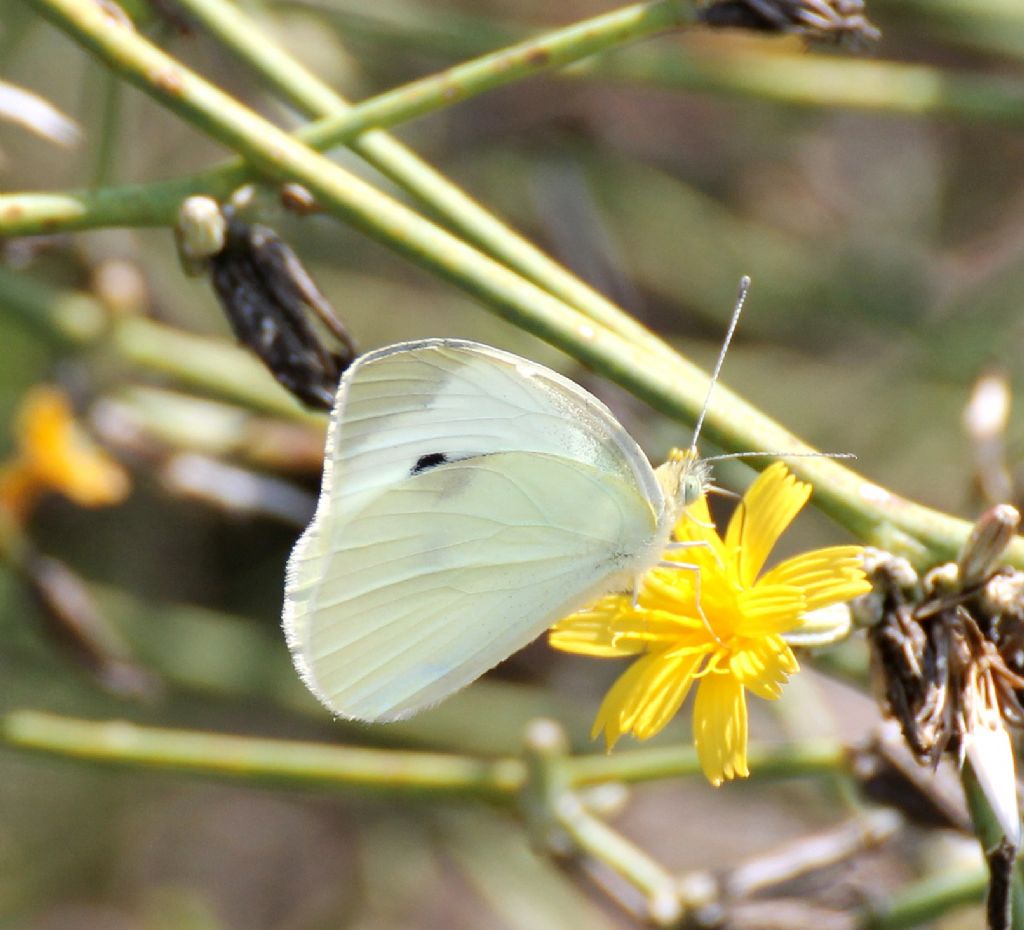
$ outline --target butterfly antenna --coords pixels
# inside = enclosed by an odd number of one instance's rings
[[[854,459],[858,458],[854,453],[826,452],[755,451],[753,452],[745,452],[729,453],[711,456],[702,461],[709,462],[716,462],[726,460],[760,457],[783,458],[811,458]]]
[[[714,389],[717,383],[722,366],[737,326],[749,289],[751,281],[749,276],[744,275],[740,281],[738,294],[728,329],[710,379],[708,390],[695,427],[690,448],[692,452],[696,452],[696,447],[709,406]]]

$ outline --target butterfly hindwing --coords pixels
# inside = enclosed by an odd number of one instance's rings
[[[559,619],[611,588],[628,584],[632,576],[624,568],[655,532],[656,514],[632,486],[571,460],[535,453],[498,453],[439,466],[378,497],[344,525],[329,547],[308,563],[297,564],[289,593],[295,608],[292,645],[298,665],[315,693],[339,714],[366,720],[396,719],[441,700],[532,640]]]

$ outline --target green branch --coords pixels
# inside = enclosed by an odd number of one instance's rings
[[[697,367],[665,350],[656,355],[623,339],[347,172],[264,120],[131,31],[111,20],[99,7],[70,0],[26,0],[124,76],[196,126],[238,151],[267,176],[306,185],[327,212],[361,229],[410,260],[467,291],[500,316],[560,348],[619,383],[663,413],[684,422],[692,422],[703,401],[708,379]],[[815,486],[815,504],[865,541],[910,556],[919,566],[955,556],[971,528],[970,524],[906,501],[863,479],[832,459],[791,459],[791,470]],[[800,439],[721,386],[705,426],[705,436],[725,449],[811,451]],[[1024,539],[1016,539],[1008,554],[1015,564],[1024,565]]]
[[[56,756],[135,768],[168,769],[244,781],[268,781],[287,786],[371,788],[399,793],[430,791],[511,801],[527,784],[527,769],[522,760],[508,757],[490,760],[409,750],[382,750],[151,727],[120,721],[94,721],[23,709],[0,718],[0,742],[14,748]],[[559,770],[567,788],[613,781],[631,782],[700,775],[699,765],[692,764],[691,752],[683,746],[679,751],[644,750],[558,759]],[[845,765],[845,755],[835,743],[826,761],[822,744],[751,747],[749,758],[755,777],[795,776],[833,772]]]
[[[1019,124],[1024,121],[1024,85],[996,76],[951,73],[926,66],[874,61],[854,61],[809,55],[794,56],[746,50],[723,57],[650,49],[572,68],[565,74],[608,76],[615,79],[769,99],[779,103],[816,106],[842,106],[921,116],[944,115]],[[354,142],[373,128],[394,126],[490,90],[506,82],[576,61],[626,40],[652,34],[688,19],[673,3],[659,2],[628,8],[518,44],[398,88],[299,130],[295,136],[317,150]],[[28,235],[111,226],[171,226],[182,199],[201,192],[221,200],[254,175],[239,158],[212,169],[169,181],[63,193],[20,193],[0,195],[0,235]],[[440,207],[461,214],[453,226],[522,272],[579,307],[595,308],[593,292],[574,280],[557,282],[558,273],[541,268],[544,258],[529,257],[480,217],[475,232],[457,198]],[[294,74],[284,74],[272,58],[276,86],[289,88],[289,97],[311,112],[327,112],[328,96]],[[380,143],[369,143],[376,164],[402,184],[401,167],[380,158]]]
[[[0,742],[13,749],[89,763],[174,772],[288,789],[367,791],[397,796],[474,798],[514,806],[530,787],[527,763],[513,758],[482,760],[459,755],[403,750],[383,750],[148,727],[120,721],[96,722],[31,711],[17,711],[0,719]],[[652,905],[675,896],[658,893],[672,890],[660,865],[581,807],[574,797],[565,793],[576,786],[620,780],[637,781],[699,773],[689,765],[689,753],[672,750],[642,750],[611,755],[556,758],[551,812],[580,847],[620,871],[637,887],[647,891]],[[869,930],[896,930],[913,927],[980,898],[988,877],[983,870],[961,871],[927,879],[863,910],[857,925]],[[750,758],[753,777],[775,774],[801,775],[835,770],[846,763],[838,746],[822,744],[752,747]],[[568,796],[574,803],[561,803]]]
[[[672,777],[701,775],[702,771],[697,752],[691,745],[681,745],[640,749],[627,752],[571,757],[565,763],[568,780],[577,787],[614,781],[633,783]],[[779,778],[811,774],[834,774],[843,770],[847,762],[846,749],[839,741],[823,739],[803,741],[782,747],[752,745],[748,749],[749,768],[760,777]]]
[[[901,889],[890,897],[866,906],[857,927],[863,930],[910,930],[947,916],[955,909],[978,903],[983,899],[988,882],[987,869],[957,867],[928,877]]]
[[[340,134],[355,151],[386,176],[405,189],[466,240],[573,307],[636,342],[656,346],[649,331],[501,221],[402,144],[381,130],[371,130],[352,138],[346,124],[353,107],[282,48],[274,44],[261,29],[233,5],[222,0],[179,0],[180,5],[214,36],[267,80],[269,84],[310,117],[337,118],[343,128]],[[678,22],[679,13],[673,13],[670,21],[663,18],[670,10],[662,4],[646,4],[591,21],[590,43],[594,42],[594,29],[603,41],[618,41],[628,26],[627,36]],[[469,76],[461,82],[475,88],[474,73],[496,74],[494,58],[533,61],[538,53],[533,39],[534,54],[505,50],[492,57],[490,64],[472,63],[463,67]],[[511,79],[512,69],[501,72],[504,79]],[[569,35],[568,48],[579,46]]]
[[[1004,840],[1004,832],[999,819],[972,763],[969,759],[961,767],[960,777],[973,827],[983,853],[987,858]],[[997,886],[1001,884],[1006,896],[1001,903],[1008,905],[1008,913],[1009,923],[1004,926],[1017,930],[1024,928],[1024,882],[1019,869],[1008,864],[1009,874],[1001,877],[1006,883],[996,881],[995,875],[990,872],[989,881],[989,898],[993,895]],[[1003,923],[997,921],[988,925],[1003,927]],[[1011,780],[1011,785],[1015,784],[1012,770],[1008,776]],[[1012,858],[1016,857],[1018,850],[1015,846],[1011,854]],[[1000,760],[987,760],[997,766]],[[1014,816],[1020,817],[1015,807]]]
[[[1019,79],[928,65],[791,52],[748,44],[651,45],[582,62],[562,72],[564,77],[614,81],[770,101],[778,104],[822,108],[844,108],[923,117],[944,116],[1019,126],[1024,124],[1024,84]],[[353,8],[308,0],[285,0],[281,5],[316,12],[388,49],[403,48],[456,59],[478,53],[486,42],[515,42],[527,32],[522,26],[496,27],[490,18],[438,13],[439,28],[430,31],[410,18],[409,10],[390,16],[376,5]],[[957,11],[962,23],[959,34],[977,27],[986,14],[985,5],[965,7],[956,0],[943,0],[936,11],[937,0],[913,0],[932,17]],[[1021,44],[1021,29],[1013,27],[1022,19],[1015,3],[998,3],[1000,18],[989,8],[989,29],[1011,43]]]
[[[707,91],[795,106],[832,107],[920,117],[947,117],[1019,127],[1024,126],[1024,82],[1014,78],[950,70],[927,65],[867,60],[847,60],[821,56],[798,57],[769,51],[718,49],[714,51],[690,49],[688,54],[670,54],[660,50],[650,55],[629,54],[579,69],[579,74],[672,89]]]
[[[351,142],[367,131],[403,123],[528,76],[559,67],[619,45],[691,21],[693,8],[683,0],[656,0],[627,7],[516,44],[387,92],[352,108],[301,128],[294,138],[319,151]],[[204,172],[172,181],[62,194],[0,194],[0,235],[28,235],[109,226],[172,225],[182,199],[201,192],[222,200],[241,184],[255,177],[240,158]],[[96,40],[111,41],[115,25],[92,16],[74,26],[58,5],[28,0],[117,68],[120,56],[113,41],[105,56]],[[153,83],[144,73],[136,82],[148,92]],[[162,68],[181,68],[173,60],[163,56]],[[327,102],[323,94],[317,94],[318,108]],[[102,35],[95,35],[95,28],[108,26]],[[311,92],[304,84],[303,97]]]
[[[8,715],[0,728],[0,738],[10,746],[87,761],[195,773],[250,782],[266,782],[285,787],[338,787],[379,790],[394,794],[442,794],[498,800],[512,796],[524,782],[524,767],[517,760],[483,761],[460,756],[414,751],[397,751],[326,745],[144,727],[118,721],[98,723],[25,710]]]

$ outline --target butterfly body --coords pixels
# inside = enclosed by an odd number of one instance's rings
[[[681,476],[655,472],[640,449],[603,404],[579,386],[544,367],[487,346],[454,340],[430,340],[385,348],[359,358],[342,378],[330,424],[323,484],[316,515],[296,546],[288,565],[284,625],[296,667],[313,693],[337,715],[371,721],[399,719],[441,700],[534,639],[557,620],[609,592],[629,590],[638,576],[658,560],[682,506]]]

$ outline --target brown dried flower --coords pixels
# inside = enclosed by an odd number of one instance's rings
[[[997,565],[1019,522],[1019,513],[1007,504],[990,509],[979,519],[957,562],[939,565],[919,580],[906,562],[874,551],[867,571],[877,587],[859,606],[871,613],[869,639],[886,710],[899,721],[907,743],[919,761],[935,766],[945,750],[955,754],[961,764],[969,760],[1008,841],[1017,846],[1020,830],[1013,751],[1007,726],[1024,726],[1024,650],[1024,574]]]

